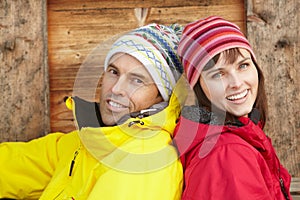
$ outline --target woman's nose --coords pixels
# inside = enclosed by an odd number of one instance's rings
[[[236,73],[232,73],[234,74],[230,74],[228,82],[230,88],[239,88],[242,84],[242,77]]]

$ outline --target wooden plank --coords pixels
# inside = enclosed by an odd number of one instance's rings
[[[212,15],[216,15],[220,16],[237,24],[242,30],[245,34],[245,18],[244,5],[241,1],[239,4],[227,5],[220,5],[200,6],[196,6],[174,7],[169,7],[151,8],[149,16],[147,19],[146,23],[157,23],[168,24],[177,23],[182,25],[186,25],[186,24],[205,17]]]
[[[90,98],[90,95],[91,91],[86,91],[86,89],[81,90],[79,89],[74,92],[72,87],[72,90],[69,90],[55,91],[55,95],[52,95],[50,107],[51,108],[50,113],[51,111],[51,119],[56,123],[51,123],[51,128],[56,131],[53,132],[64,132],[66,133],[75,130],[76,128],[73,116],[72,111],[68,110],[65,104],[64,99],[65,97],[70,96],[79,96],[87,100],[94,101],[99,101],[99,96],[100,92],[99,88],[96,92],[96,97],[94,98]]]
[[[288,169],[292,176],[296,177],[300,177],[300,150],[299,146],[300,142],[300,109],[299,111],[300,99],[299,95],[300,87],[300,70],[299,66],[300,58],[300,26],[299,22],[300,14],[298,9],[300,1],[285,1],[281,0],[275,1],[271,0],[261,1],[255,1],[249,0],[247,3],[247,20],[248,18],[247,28],[248,37],[256,53],[260,65],[265,74],[265,82],[268,99],[269,111],[268,121],[265,130],[266,134],[270,136],[277,151],[278,155],[284,166]]]
[[[51,123],[51,127],[51,129],[55,129],[56,130],[52,132],[69,132],[75,130],[76,128],[74,124],[74,120],[73,116],[72,111],[68,110],[66,106],[64,101],[64,97],[68,96],[72,96],[72,91],[63,90],[65,91],[63,91],[58,91],[57,90],[56,95],[52,95],[51,101],[50,104],[51,120],[57,122],[55,123]],[[54,124],[56,126],[52,127]]]
[[[136,0],[120,0],[116,1],[112,0],[84,0],[86,1],[78,0],[49,0],[48,3],[48,7],[52,10],[87,10],[94,9],[92,10],[101,9],[107,9],[111,8],[115,9],[122,8],[134,8],[138,7],[143,8],[168,7],[173,7],[194,6],[204,6],[221,5],[238,4],[242,1],[238,0],[203,0],[193,1],[171,0],[142,0],[144,1]]]
[[[119,9],[117,12],[115,11],[111,14],[104,13],[97,15],[90,14],[87,10],[85,16],[80,19],[74,13],[50,13],[49,20],[49,57],[51,69],[57,66],[61,63],[70,63],[70,65],[79,64],[79,65],[88,54],[96,45],[112,36],[137,27],[137,22],[135,18],[133,10],[123,9],[125,10]],[[209,15],[215,14],[220,15],[236,23],[245,31],[244,13],[242,4],[235,4],[237,5],[221,6],[211,6],[207,8],[199,7],[193,7],[157,8],[150,9],[149,17],[147,19],[145,23],[157,23],[168,24],[175,23],[184,24]],[[126,16],[122,21],[118,19],[114,20],[114,15],[121,15]],[[187,13],[195,13],[192,15],[187,15]],[[77,20],[69,20],[74,17]],[[68,24],[65,24],[70,21],[73,21]],[[110,18],[113,20],[106,20]],[[128,23],[124,23],[125,20]]]
[[[69,1],[62,1],[48,0],[48,25],[50,78],[51,104],[51,131],[64,131],[65,120],[62,124],[59,120],[66,116],[70,116],[70,111],[64,108],[62,101],[66,93],[72,94],[73,86],[78,71],[92,50],[99,45],[105,44],[109,42],[113,36],[138,27],[140,23],[138,19],[135,15],[135,8],[141,7],[148,8],[148,14],[143,24],[156,23],[168,24],[177,23],[184,25],[197,19],[214,14],[218,14],[235,22],[245,31],[245,23],[244,2],[240,0],[202,1],[181,1],[177,0],[157,1],[107,1],[79,1],[75,0]],[[93,81],[98,81],[91,75],[90,82],[82,80],[81,88],[78,88],[81,96],[89,97],[88,92],[84,92],[84,88],[93,85]],[[104,50],[99,58],[99,66],[103,65],[103,60],[106,54]],[[67,127],[71,127],[72,119],[68,118]],[[98,88],[96,92],[98,97],[100,89]],[[93,100],[97,100],[97,96]]]
[[[300,200],[300,195],[292,195],[293,199],[294,200]]]
[[[290,192],[297,193],[299,193],[300,196],[300,177],[293,177],[292,180],[290,188]]]
[[[300,177],[293,177],[292,180],[290,188],[291,195],[292,193],[293,200],[300,200]]]
[[[31,0],[25,1],[17,0],[15,1],[1,1],[0,4],[0,67],[0,84],[1,88],[0,103],[0,111],[1,115],[0,122],[0,142],[7,141],[25,141],[42,136],[49,132],[49,102],[47,57],[46,16],[46,0],[39,1]]]

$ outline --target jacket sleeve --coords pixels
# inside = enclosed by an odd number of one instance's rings
[[[265,179],[267,177],[271,178],[265,162],[259,152],[249,146],[241,144],[226,144],[217,147],[204,158],[200,159],[197,154],[186,169],[185,176],[186,184],[182,200],[194,200],[198,199],[215,200],[222,200],[226,199],[237,200],[243,199],[244,200],[269,200],[274,199],[274,194],[270,194],[268,187],[271,186],[267,184],[273,181]]]
[[[6,142],[0,144],[0,164],[1,168],[0,173],[0,198],[32,199],[36,199],[39,197],[50,180],[53,173],[59,157],[58,150],[59,139],[66,134],[60,133],[56,133],[54,134],[50,134],[44,137],[27,142]]]

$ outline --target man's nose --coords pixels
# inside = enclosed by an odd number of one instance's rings
[[[126,92],[127,83],[126,82],[126,77],[124,76],[120,76],[115,83],[112,88],[112,92],[117,95],[120,95],[125,96]]]

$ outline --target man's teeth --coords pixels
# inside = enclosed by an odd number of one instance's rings
[[[245,90],[244,92],[234,95],[228,96],[227,99],[230,100],[235,100],[240,99],[246,96],[248,92],[248,90]]]
[[[110,103],[108,104],[112,106],[113,107],[120,108],[124,108],[126,107],[122,105],[112,101],[107,102]]]

